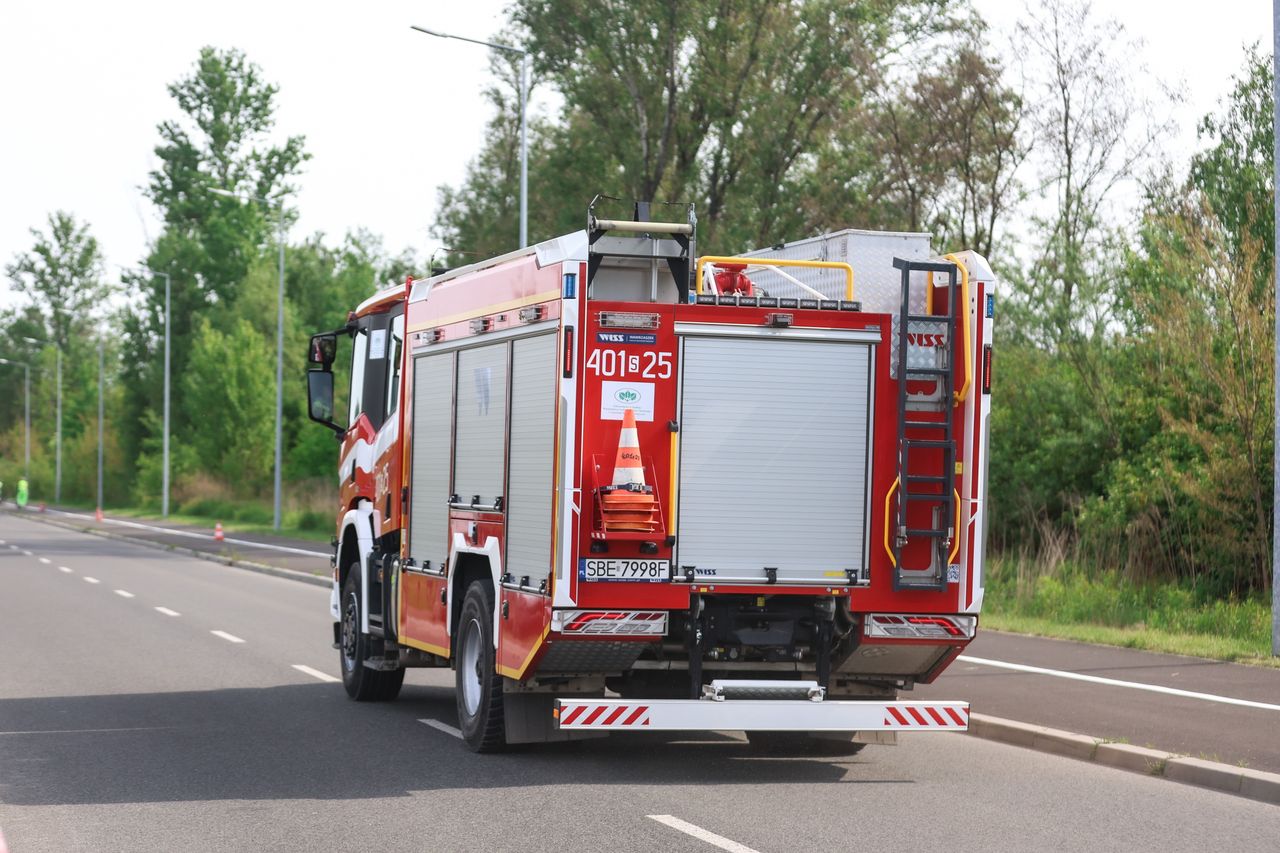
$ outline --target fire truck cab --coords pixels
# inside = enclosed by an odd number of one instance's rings
[[[643,730],[741,730],[756,744],[823,733],[861,742],[888,742],[900,731],[963,731],[969,722],[967,702],[899,700],[898,692],[935,679],[973,638],[981,603],[994,277],[984,259],[969,251],[937,258],[926,235],[847,230],[734,256],[698,256],[694,210],[654,222],[650,205],[638,202],[623,218],[604,218],[593,201],[585,229],[492,259],[384,290],[357,307],[343,328],[311,338],[310,413],[341,440],[331,611],[344,686],[355,700],[395,699],[408,667],[453,667],[460,729],[472,749]],[[347,416],[334,413],[333,364],[352,359]]]

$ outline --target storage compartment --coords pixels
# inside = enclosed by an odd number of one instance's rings
[[[838,332],[718,334],[712,326],[681,330],[682,334],[678,513],[675,580],[682,580],[691,566],[699,583],[727,582],[824,584],[862,582],[867,576],[869,440],[872,411],[872,371],[876,333]]]

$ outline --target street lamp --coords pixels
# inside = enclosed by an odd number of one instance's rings
[[[25,425],[25,444],[24,477],[29,479],[30,455],[30,364],[23,362],[0,358],[0,364],[24,367]]]
[[[246,201],[251,201],[269,206],[275,203],[278,207],[278,297],[275,432],[273,516],[273,528],[278,531],[281,527],[282,426],[283,386],[284,310],[285,282],[284,203],[282,198],[276,201],[247,194],[241,194],[218,188],[210,188],[209,192],[216,195]]]
[[[527,84],[529,53],[523,49],[508,45],[440,32],[411,24],[411,29],[429,35],[441,38],[459,40],[517,54],[520,56],[520,71],[519,90],[521,151],[520,156],[520,249],[528,246],[527,215],[527,157],[528,153],[527,140]]]
[[[164,336],[163,424],[162,449],[162,517],[167,518],[169,511],[170,483],[170,338],[171,316],[171,277],[169,273],[151,270],[126,270],[130,272],[149,272],[154,276],[162,276],[165,281]]]
[[[24,336],[22,340],[28,343],[50,345],[54,346],[56,354],[56,411],[55,434],[55,487],[54,504],[60,504],[61,465],[62,407],[61,358],[62,349],[58,343]]]

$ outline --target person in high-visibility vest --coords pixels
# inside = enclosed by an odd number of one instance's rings
[[[24,478],[20,478],[18,482],[16,496],[16,501],[19,508],[25,508],[28,501],[28,481]]]

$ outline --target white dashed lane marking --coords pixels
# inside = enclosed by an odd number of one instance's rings
[[[221,630],[212,630],[210,633],[227,641],[233,643],[244,643],[244,640],[236,636]]]
[[[734,853],[758,853],[758,851],[670,815],[648,815],[647,817],[669,827],[705,842],[720,849]]]
[[[64,566],[59,566],[58,568],[60,572],[67,573],[71,573],[74,571],[68,567]]]
[[[40,557],[39,559],[39,563],[47,565],[51,563],[49,559],[44,557]]]
[[[113,591],[118,595],[124,598],[133,598],[136,596],[134,594],[125,590],[117,589]]]
[[[299,664],[293,664],[292,668],[317,679],[326,682],[340,682],[340,679],[329,674],[305,665]]]
[[[82,579],[86,582],[92,584],[96,584],[101,583],[97,578],[86,576]]]
[[[154,609],[161,614],[172,617],[176,617],[181,615],[180,613],[166,607],[160,606],[156,606]]]
[[[418,721],[432,728],[450,735],[461,740],[463,736],[460,730],[438,720],[428,718],[418,719]]]

